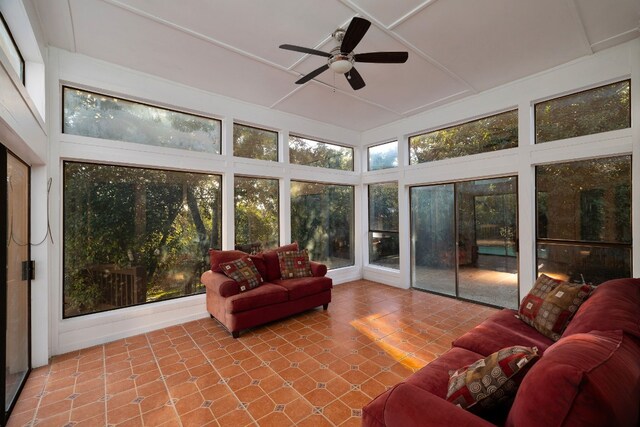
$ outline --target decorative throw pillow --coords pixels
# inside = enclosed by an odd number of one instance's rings
[[[308,277],[312,276],[311,266],[307,250],[294,251],[286,251],[277,253],[279,261],[280,270],[282,279]]]
[[[543,274],[538,279],[534,287],[521,303],[519,310],[519,316],[521,320],[533,327],[541,333],[555,341],[559,339],[572,317],[583,302],[587,299],[595,288],[585,284],[573,284],[551,278]]]
[[[536,347],[514,346],[502,349],[461,369],[451,372],[448,387],[447,400],[465,409],[473,411],[479,411],[492,409],[513,398],[526,370],[531,366],[530,362],[538,356]]]
[[[251,260],[248,256],[243,258],[220,264],[219,267],[225,275],[234,280],[239,284],[240,292],[244,292],[257,287],[263,283],[262,277]]]

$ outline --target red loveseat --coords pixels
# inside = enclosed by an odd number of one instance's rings
[[[322,305],[326,311],[331,300],[332,279],[325,276],[328,269],[323,264],[311,262],[312,277],[289,279],[281,279],[279,262],[277,253],[283,251],[298,250],[297,242],[270,251],[266,251],[253,256],[238,250],[219,251],[215,250],[210,251],[212,269],[202,274],[201,281],[206,287],[206,305],[211,317],[215,318],[229,330],[234,338],[238,338],[241,330],[249,328],[292,315]],[[259,287],[241,293],[238,283],[223,274],[219,267],[221,263],[232,261],[246,256],[250,257],[264,281]]]
[[[601,284],[578,310],[560,339],[554,343],[515,317],[516,311],[506,309],[499,312],[453,342],[451,349],[401,383],[381,394],[363,409],[363,426],[371,427],[392,426],[485,426],[500,425],[521,427],[588,426],[638,426],[640,399],[640,279],[617,279]],[[525,375],[511,407],[482,418],[445,400],[450,371],[468,365],[502,348],[514,345],[536,346],[542,355]]]

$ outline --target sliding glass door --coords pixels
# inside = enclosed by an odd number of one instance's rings
[[[0,145],[0,176],[5,177],[6,184],[0,192],[2,200],[0,216],[4,225],[1,230],[3,246],[1,251],[6,267],[1,274],[2,291],[0,295],[4,312],[2,318],[4,336],[0,341],[4,348],[0,355],[4,368],[0,373],[4,383],[1,394],[4,405],[5,421],[30,371],[30,302],[28,261],[29,255],[29,167]]]
[[[415,187],[411,188],[412,287],[503,307],[517,308],[518,302],[517,251],[517,178],[508,177]]]

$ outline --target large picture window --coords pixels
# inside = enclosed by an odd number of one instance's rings
[[[518,143],[518,110],[514,110],[491,116],[443,129],[415,136],[409,137],[409,159],[411,165],[421,163],[465,156],[517,147]]]
[[[540,143],[627,128],[631,127],[630,85],[630,81],[626,80],[539,103],[535,104],[535,117],[536,143]]]
[[[368,188],[369,226],[369,264],[395,269],[399,269],[399,239],[398,224],[399,220],[398,203],[398,182],[388,182],[390,183],[370,184]]]
[[[238,124],[234,124],[233,129],[233,152],[234,156],[263,160],[278,161],[278,133],[274,131]]]
[[[214,175],[70,162],[64,162],[64,233],[64,318],[205,292],[199,281],[201,273],[208,268],[208,249],[221,247],[221,176]]]
[[[309,251],[311,260],[324,263],[331,269],[354,265],[354,186],[291,181],[291,235],[292,241],[297,241],[300,247]]]
[[[632,248],[631,225],[631,156],[615,157],[536,166],[537,247],[538,273],[543,273],[566,280],[598,284],[613,278],[630,277]]]
[[[189,114],[78,89],[63,87],[64,116],[63,132],[69,134],[150,145],[154,146],[220,154],[221,122],[215,119]]]
[[[297,136],[290,135],[289,140],[289,157],[290,163],[302,165],[319,167],[342,170],[353,171],[353,148],[313,140]]]
[[[257,253],[263,250],[276,247],[279,243],[279,183],[277,179],[271,179],[235,176],[234,180],[235,190],[235,248],[249,253]]]

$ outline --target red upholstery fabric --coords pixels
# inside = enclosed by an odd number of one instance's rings
[[[263,255],[261,253],[254,255],[250,255],[250,259],[253,261],[254,265],[262,277],[266,280],[267,269]]]
[[[211,269],[212,271],[222,273],[222,271],[219,266],[219,264],[229,262],[250,255],[244,252],[236,250],[219,250],[211,249],[209,250]]]
[[[265,264],[265,273],[263,276],[264,280],[268,282],[273,282],[273,281],[281,278],[279,262],[277,253],[284,251],[298,251],[298,246],[297,241],[288,245],[282,246],[273,250],[263,252],[262,254]]]
[[[222,297],[227,297],[238,294],[240,291],[238,282],[228,277],[221,273],[215,273],[210,270],[206,270],[201,276],[201,282],[206,286],[207,294],[214,293]]]
[[[636,426],[638,422],[638,413],[640,398],[640,362],[637,357],[640,350],[636,341],[618,331],[596,331],[586,334],[575,334],[565,338],[549,348],[545,354],[532,368],[521,384],[514,403],[509,414],[506,425],[522,427],[535,426]]]
[[[614,330],[619,329],[640,339],[640,291],[640,279],[616,279],[604,283],[598,286],[588,299],[581,306],[576,313],[563,334],[564,337],[577,333],[585,333],[594,330]]]
[[[483,355],[461,348],[453,348],[449,350],[419,370],[408,378],[405,382],[413,385],[444,399],[446,398],[449,380],[449,371],[453,371],[471,364],[484,357]]]
[[[225,308],[228,313],[236,313],[282,302],[289,300],[287,290],[280,286],[268,283],[259,286],[259,287],[226,298],[225,303]]]
[[[453,341],[452,346],[459,347],[487,356],[503,348],[518,345],[531,347],[536,346],[541,356],[554,341],[542,335],[532,327],[526,324],[516,317],[517,312],[514,310],[504,309],[494,314],[475,328]]]
[[[314,277],[322,277],[326,275],[327,273],[327,265],[312,261],[310,264],[311,264],[311,268],[312,274]]]
[[[275,280],[271,282],[288,290],[289,300],[295,300],[310,295],[315,294],[332,289],[332,280],[327,277],[302,277],[304,278]]]

